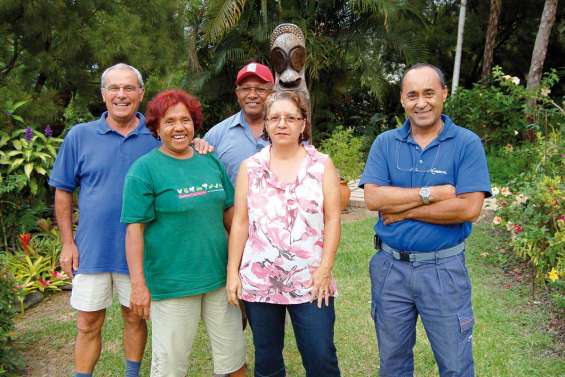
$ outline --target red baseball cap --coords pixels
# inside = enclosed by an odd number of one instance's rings
[[[250,63],[246,65],[238,72],[236,80],[236,85],[238,85],[245,79],[252,76],[259,78],[260,80],[274,84],[274,79],[271,70],[266,66],[262,64],[258,63]]]

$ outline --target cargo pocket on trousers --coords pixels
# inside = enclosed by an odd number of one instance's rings
[[[472,312],[466,312],[464,313],[458,313],[457,315],[458,317],[461,336],[463,337],[465,342],[472,342],[472,330],[474,326],[475,322],[474,317]]]

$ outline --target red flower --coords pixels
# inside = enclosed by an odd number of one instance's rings
[[[514,231],[517,235],[518,234],[522,232],[523,232],[523,228],[519,224],[515,224],[514,227]]]
[[[27,254],[28,250],[31,238],[31,234],[29,233],[23,233],[19,235],[19,239],[23,249]]]
[[[45,288],[46,288],[52,283],[50,282],[52,281],[48,280],[42,278],[38,280],[41,286]]]

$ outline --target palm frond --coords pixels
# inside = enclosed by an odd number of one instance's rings
[[[207,21],[204,28],[205,33],[204,36],[206,40],[212,43],[218,42],[226,33],[238,24],[246,4],[247,0],[225,0],[221,1],[209,1],[206,16]]]

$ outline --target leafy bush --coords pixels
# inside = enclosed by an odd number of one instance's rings
[[[0,241],[4,248],[15,247],[17,234],[31,230],[35,227],[36,218],[44,214],[48,209],[47,204],[52,202],[50,191],[47,185],[48,174],[54,162],[61,139],[52,137],[52,132],[49,127],[44,128],[43,133],[28,127],[24,129],[17,129],[11,133],[0,131]],[[12,118],[19,120],[22,119],[13,113]]]
[[[534,92],[527,91],[518,78],[505,75],[499,67],[494,67],[490,83],[475,83],[472,89],[459,89],[456,94],[450,97],[446,104],[446,114],[450,115],[456,123],[473,131],[479,135],[487,148],[504,146],[510,144],[515,146],[525,140],[531,140],[536,132],[547,133],[558,128],[563,121],[563,110],[559,108],[549,96],[552,86],[558,83],[558,75],[553,71],[545,74],[540,87]]]
[[[0,259],[0,375],[12,376],[19,375],[18,371],[21,371],[22,364],[22,360],[14,346],[13,342],[14,320],[17,313],[16,298],[16,285],[14,280]]]
[[[495,226],[504,228],[508,231],[509,239],[515,254],[519,257],[529,262],[535,270],[535,276],[540,283],[546,279],[554,281],[565,275],[565,157],[560,153],[563,146],[560,134],[554,133],[545,138],[538,134],[536,142],[528,147],[530,157],[528,169],[509,181],[509,186],[499,189],[493,186],[493,192],[496,196],[498,209],[493,221]]]
[[[364,138],[354,136],[352,129],[346,129],[339,125],[332,133],[330,137],[321,141],[320,149],[322,152],[330,155],[336,167],[341,178],[348,181],[359,178],[363,169],[365,158],[363,151],[364,143]]]
[[[49,220],[42,219],[39,226],[44,232],[36,234],[24,233],[19,235],[20,247],[16,250],[12,252],[7,252],[2,256],[9,270],[15,278],[19,292],[18,297],[21,303],[25,297],[29,294],[37,291],[41,292],[58,291],[70,282],[70,278],[65,273],[60,270],[58,262],[61,248],[57,229],[51,226]]]

